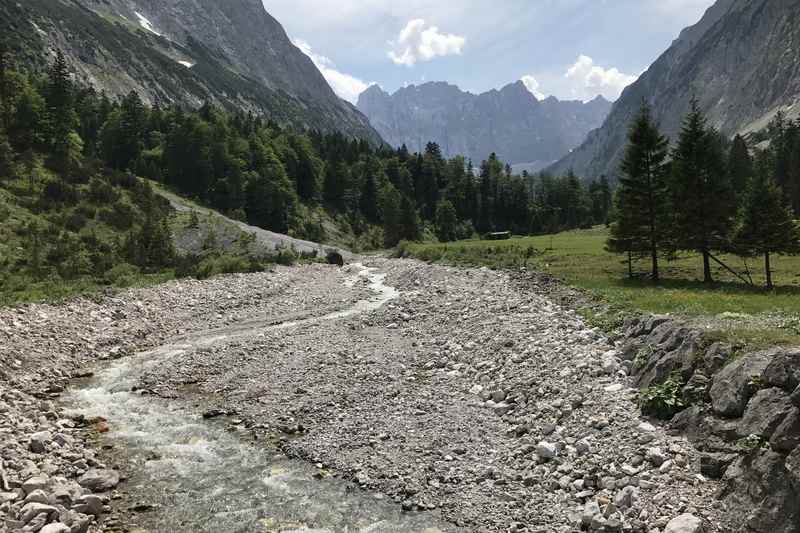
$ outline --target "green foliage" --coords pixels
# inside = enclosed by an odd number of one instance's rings
[[[660,134],[651,117],[651,112],[648,104],[643,104],[639,114],[632,124],[629,134],[629,141],[621,167],[623,173],[617,193],[617,219],[611,227],[611,236],[608,242],[608,248],[618,253],[635,253],[649,256],[652,262],[651,275],[654,282],[659,280],[658,258],[669,231],[670,225],[669,217],[671,212],[669,201],[669,191],[666,178],[666,160],[668,152],[668,140]]]
[[[673,375],[662,383],[645,388],[640,391],[638,403],[643,415],[648,416],[653,416],[662,419],[667,420],[671,418],[685,407],[681,394],[683,383],[678,375]]]
[[[440,241],[445,242],[455,241],[457,237],[458,224],[457,213],[452,203],[448,200],[441,200],[437,206],[436,211],[436,234]]]

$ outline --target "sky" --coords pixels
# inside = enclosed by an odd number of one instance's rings
[[[697,22],[713,0],[306,0],[263,0],[266,10],[281,22],[293,42],[312,59],[339,96],[352,102],[372,83],[391,93],[404,86],[432,81],[447,81],[473,93],[497,89],[521,79],[539,99],[552,95],[562,99],[589,100],[600,94],[612,101],[663,52],[685,27]]]

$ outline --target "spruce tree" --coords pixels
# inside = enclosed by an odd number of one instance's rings
[[[773,283],[771,267],[771,254],[793,254],[800,253],[800,229],[794,221],[790,207],[786,204],[783,193],[777,185],[769,176],[759,173],[748,193],[742,211],[742,223],[736,235],[734,246],[739,253],[749,256],[763,256],[767,289],[773,289]]]
[[[651,277],[654,282],[658,282],[660,278],[658,259],[667,233],[669,207],[669,196],[666,177],[665,162],[668,152],[668,141],[658,130],[651,117],[651,110],[647,104],[643,104],[629,131],[629,141],[621,166],[622,176],[620,180],[618,192],[618,219],[611,227],[611,236],[607,242],[608,249],[620,253],[640,253],[649,255],[651,260]]]
[[[753,176],[753,162],[746,141],[740,135],[736,135],[733,140],[728,158],[728,171],[730,176],[731,186],[734,193],[740,203],[744,201],[747,195],[749,181]]]
[[[441,200],[437,206],[436,213],[436,233],[440,241],[445,242],[455,241],[457,237],[457,226],[458,222],[456,210],[452,203],[448,200]]]
[[[713,282],[710,263],[711,251],[725,248],[728,243],[735,215],[735,207],[729,180],[722,153],[722,144],[718,133],[707,126],[706,118],[700,110],[697,101],[692,100],[691,110],[684,120],[677,144],[673,152],[673,170],[670,184],[673,214],[671,238],[673,249],[699,252],[703,258],[703,280],[707,283]]]

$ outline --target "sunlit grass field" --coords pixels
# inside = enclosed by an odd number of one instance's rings
[[[716,283],[710,286],[702,283],[702,258],[695,254],[684,254],[671,261],[661,260],[662,282],[656,286],[645,275],[649,269],[649,261],[633,261],[633,271],[638,277],[629,279],[627,257],[605,252],[604,245],[609,232],[604,226],[591,229],[566,232],[550,236],[520,237],[504,241],[461,241],[453,243],[403,243],[403,249],[408,255],[427,261],[461,265],[475,265],[511,269],[525,268],[554,275],[570,285],[587,291],[613,309],[675,315],[694,319],[708,328],[710,338],[717,336],[752,346],[776,344],[800,344],[800,257],[780,256],[772,258],[772,267],[776,289],[769,291],[763,290],[764,276],[762,258],[745,259],[730,255],[719,255],[722,261],[745,278],[752,277],[755,286],[748,285],[717,264],[713,265]]]

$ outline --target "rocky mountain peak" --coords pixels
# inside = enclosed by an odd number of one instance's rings
[[[571,168],[587,179],[604,174],[616,177],[626,140],[627,128],[644,98],[652,106],[654,117],[666,135],[675,140],[692,97],[696,96],[710,123],[728,136],[762,130],[779,109],[791,117],[800,114],[800,70],[797,54],[800,44],[800,0],[718,0],[696,25],[684,30],[668,50],[661,55],[640,78],[626,89],[601,128],[589,134],[585,143],[551,168],[555,172],[563,172]]]

